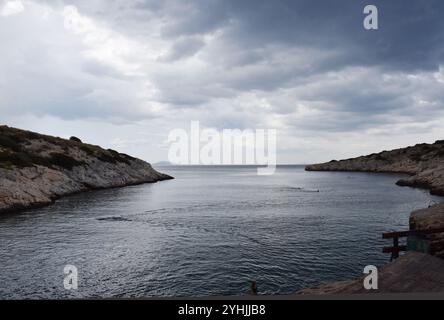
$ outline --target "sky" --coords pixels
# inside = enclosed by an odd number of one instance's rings
[[[191,121],[199,121],[201,127],[218,129],[277,129],[277,163],[312,163],[352,157],[444,138],[444,2],[440,0],[341,0],[329,1],[307,0],[63,0],[0,0],[0,123],[20,128],[63,137],[76,136],[87,142],[118,150],[152,162],[167,160],[169,131],[179,128],[189,130]],[[363,10],[366,4],[376,5],[379,13],[379,30],[365,30]]]

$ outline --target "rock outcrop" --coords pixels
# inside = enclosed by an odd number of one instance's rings
[[[406,179],[401,179],[396,183],[401,186],[408,186],[429,189],[432,194],[444,195],[444,141],[437,141],[433,144],[420,144],[415,146],[339,161],[334,160],[327,163],[306,166],[306,171],[349,171],[400,173],[411,175]],[[444,261],[438,258],[444,258],[444,233],[436,233],[428,237],[431,246],[442,247],[442,251],[436,252],[435,257],[417,252],[410,252],[382,268],[380,278],[381,288],[374,292],[381,293],[440,292],[444,292]],[[432,229],[444,228],[444,204],[439,204],[434,206],[412,212],[410,218],[410,231],[422,231]],[[298,294],[345,294],[368,293],[362,286],[363,277],[355,280],[326,284],[318,287],[301,290]]]
[[[409,222],[410,230],[424,230],[433,229],[444,228],[444,203],[438,204],[427,208],[414,211],[411,213]]]
[[[324,284],[317,287],[304,289],[297,292],[295,296],[302,295],[332,295],[339,294],[343,295],[370,294],[390,294],[395,293],[399,294],[406,293],[440,293],[444,292],[444,260],[425,254],[417,252],[409,252],[378,270],[378,290],[366,290],[363,285],[364,280],[364,276],[354,280],[334,283]]]
[[[430,207],[425,209],[417,210],[411,213],[409,221],[410,230],[414,231],[433,230],[444,230],[444,202]],[[435,232],[425,236],[428,242],[428,247],[429,253],[434,255],[437,257],[444,259],[444,232]]]
[[[96,146],[84,143],[79,139],[72,139],[68,140],[21,130],[0,125],[0,212],[12,211],[50,204],[60,197],[67,195],[90,190],[118,187],[155,182],[172,178],[153,169],[149,163],[112,150],[106,150]]]
[[[427,236],[430,243],[430,247],[437,247],[438,249],[434,256],[418,252],[411,251],[392,262],[382,267],[379,271],[379,280],[380,286],[378,290],[370,291],[364,289],[363,284],[364,276],[357,279],[346,281],[322,284],[316,287],[303,289],[297,292],[298,295],[323,295],[346,294],[385,293],[407,293],[420,292],[418,293],[444,292],[444,251],[439,251],[444,249],[444,233],[437,233]],[[411,231],[420,231],[433,229],[444,228],[444,204],[439,204],[427,208],[414,211],[411,213],[409,222]]]
[[[310,165],[306,167],[306,171],[349,171],[372,172],[379,172],[402,173],[410,175],[408,179],[402,179],[397,182],[398,185],[422,188],[430,190],[431,193],[437,195],[444,195],[444,141],[437,141],[433,144],[421,144],[414,146],[390,151],[386,151],[376,154],[350,159],[338,161],[334,160],[330,162],[321,164]]]

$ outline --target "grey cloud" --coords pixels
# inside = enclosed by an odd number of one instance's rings
[[[375,0],[371,2],[379,7],[380,15],[380,31],[369,32],[362,29],[363,7],[369,2],[362,0],[338,0],[334,2],[315,0],[282,0],[278,1],[256,0],[232,0],[152,1],[111,1],[98,0],[90,1],[81,0],[74,2],[82,11],[99,19],[103,19],[122,31],[141,33],[145,24],[154,16],[164,21],[163,35],[172,39],[184,36],[209,34],[220,28],[227,40],[251,51],[273,43],[277,43],[289,46],[307,46],[331,50],[341,50],[343,54],[330,64],[331,69],[340,65],[383,65],[390,68],[408,70],[435,69],[443,58],[444,22],[442,18],[444,3],[438,0],[430,0],[426,2],[398,0],[387,1]],[[150,29],[144,30],[149,35]]]
[[[248,92],[270,102],[270,114],[286,117],[284,122],[288,127],[314,131],[337,132],[359,130],[398,123],[402,119],[425,121],[442,116],[444,99],[441,82],[434,79],[432,73],[438,71],[444,60],[444,3],[438,0],[420,1],[390,0],[373,0],[380,10],[380,31],[365,31],[362,26],[362,10],[368,1],[264,0],[201,0],[181,1],[177,0],[157,1],[91,0],[61,1],[55,4],[51,1],[39,1],[50,6],[76,5],[81,13],[152,51],[156,50],[153,39],[167,44],[155,62],[147,60],[142,53],[134,59],[142,65],[142,76],[129,77],[99,61],[80,58],[84,49],[81,41],[71,48],[68,43],[59,56],[67,60],[63,66],[54,67],[44,62],[55,60],[42,56],[37,60],[41,65],[11,66],[10,71],[28,79],[21,88],[29,96],[20,111],[47,113],[67,118],[108,116],[131,120],[140,117],[152,117],[151,104],[160,104],[168,111],[160,116],[168,117],[177,112],[186,120],[197,117],[214,127],[264,125],[270,115],[251,107],[242,107],[243,97]],[[53,32],[43,41],[43,35],[35,32],[34,37],[42,39],[28,52],[52,52],[44,43],[64,42],[63,37]],[[11,82],[6,102],[13,104],[17,96],[13,89],[18,86],[16,82]],[[155,95],[144,95],[146,81],[154,87]],[[313,112],[301,115],[298,111],[301,104]],[[14,52],[6,49],[0,55],[5,58]],[[13,33],[23,35],[23,30],[17,26]],[[188,57],[196,57],[197,63],[190,62]],[[9,35],[2,32],[1,39],[8,39]],[[30,62],[37,59],[29,57],[23,60]],[[391,79],[385,82],[381,79],[386,75]],[[50,86],[47,91],[39,82]],[[424,105],[419,105],[419,100],[427,101]],[[417,80],[409,79],[412,74]],[[360,75],[356,70],[364,70]]]
[[[165,62],[170,62],[190,57],[196,54],[206,43],[201,39],[193,37],[186,37],[188,38],[183,38],[176,41],[171,47],[170,51],[163,57],[159,60]]]
[[[354,1],[338,0],[333,3],[319,0],[283,0],[279,1],[253,0],[238,1],[234,0],[195,0],[184,3],[180,1],[166,1],[156,7],[156,13],[165,20],[164,35],[172,38],[176,37],[210,33],[218,29],[222,29],[226,38],[242,47],[251,50],[262,47],[266,44],[276,43],[292,46],[310,46],[328,50],[343,49],[342,64],[386,65],[392,68],[412,70],[437,68],[437,62],[443,59],[444,24],[441,14],[444,8],[444,2],[437,0],[431,0],[426,2],[398,0],[387,1],[381,0],[371,1],[379,8],[381,29],[376,32],[367,32],[362,28],[363,8],[369,2],[361,0]],[[153,10],[153,1],[138,1],[134,6],[133,11],[142,8]],[[143,24],[143,18],[139,22]]]

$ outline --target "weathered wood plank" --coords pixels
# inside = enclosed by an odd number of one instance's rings
[[[386,239],[407,237],[411,235],[426,235],[444,233],[444,228],[435,228],[435,229],[415,230],[404,231],[383,233],[382,236],[383,239]]]

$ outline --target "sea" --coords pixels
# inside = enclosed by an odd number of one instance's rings
[[[385,232],[407,230],[410,212],[444,200],[423,190],[399,187],[394,184],[402,175],[341,172],[306,172],[304,166],[279,166],[273,176],[259,176],[255,166],[160,166],[155,169],[174,176],[174,180],[128,187],[88,192],[62,198],[52,205],[19,213],[0,215],[0,299],[197,297],[220,296],[235,296],[249,294],[252,281],[256,282],[259,295],[291,295],[301,289],[329,282],[346,280],[361,276],[366,265],[381,266],[389,262],[390,256],[382,253],[382,248],[391,244],[380,235]],[[78,289],[66,286],[66,266],[74,266]]]

